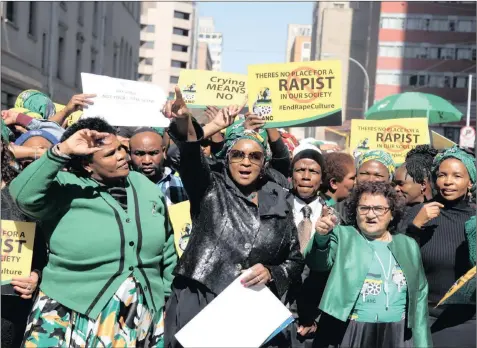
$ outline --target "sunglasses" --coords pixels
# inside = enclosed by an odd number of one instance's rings
[[[238,163],[242,162],[245,158],[248,158],[251,163],[257,165],[261,165],[263,162],[264,158],[264,154],[261,152],[257,151],[251,152],[247,155],[243,151],[237,150],[231,150],[229,153],[229,161],[232,163]]]

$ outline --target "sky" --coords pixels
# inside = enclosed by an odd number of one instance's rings
[[[255,64],[280,63],[285,62],[287,34],[288,24],[312,24],[312,16],[313,2],[198,2],[199,16],[214,17],[216,31],[223,34],[222,72],[247,74],[247,65]]]

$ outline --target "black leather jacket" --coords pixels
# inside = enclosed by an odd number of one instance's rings
[[[222,291],[246,269],[258,263],[262,264],[270,270],[273,280],[270,284],[270,289],[280,297],[285,293],[292,282],[299,281],[304,264],[299,248],[297,233],[293,218],[293,212],[286,199],[288,192],[277,184],[269,180],[264,180],[264,184],[258,192],[259,208],[251,202],[238,190],[225,169],[220,173],[211,171],[208,164],[201,151],[200,140],[203,135],[201,127],[194,121],[198,142],[188,142],[178,134],[176,124],[172,122],[168,132],[179,148],[181,157],[179,173],[190,200],[193,231],[186,250],[177,265],[175,273],[195,280],[203,284],[217,295]]]

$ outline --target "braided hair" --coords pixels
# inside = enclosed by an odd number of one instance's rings
[[[419,145],[413,149],[409,151],[406,157],[405,163],[405,167],[407,171],[408,175],[410,175],[416,183],[423,184],[426,179],[431,182],[432,165],[434,158],[438,152],[437,150],[428,145]]]

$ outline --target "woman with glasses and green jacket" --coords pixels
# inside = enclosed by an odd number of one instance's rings
[[[304,251],[305,260],[310,269],[317,271],[331,271],[320,305],[322,312],[313,347],[384,347],[388,348],[417,347],[433,347],[427,322],[428,313],[427,302],[428,286],[423,267],[418,245],[413,239],[401,234],[393,234],[403,210],[403,204],[390,184],[382,182],[364,182],[355,187],[348,203],[348,220],[353,226],[337,226],[335,216],[327,214],[326,209],[316,224],[316,232]]]

